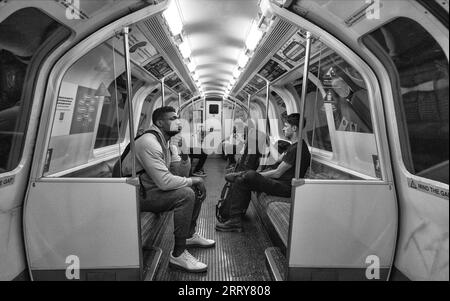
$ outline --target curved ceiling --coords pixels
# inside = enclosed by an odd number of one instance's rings
[[[233,72],[237,67],[239,57],[245,48],[245,41],[250,30],[252,23],[258,16],[258,8],[259,0],[173,0],[177,6],[183,23],[183,35],[192,50],[191,59],[196,65],[195,73],[198,75],[200,85],[206,95],[211,94],[219,94],[220,91],[225,91],[233,77]]]

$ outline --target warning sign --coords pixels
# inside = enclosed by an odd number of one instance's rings
[[[13,184],[15,179],[15,176],[10,176],[6,177],[0,178],[0,188],[2,188]]]
[[[441,198],[449,200],[449,191],[436,186],[425,183],[409,178],[408,179],[408,186],[411,188],[422,191],[423,192],[428,193]]]

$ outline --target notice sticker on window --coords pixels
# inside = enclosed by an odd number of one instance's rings
[[[13,184],[15,179],[15,176],[10,176],[6,177],[0,178],[0,189]]]
[[[447,200],[449,199],[449,191],[438,187],[436,186],[425,183],[409,178],[408,179],[408,185],[410,188],[418,190]]]

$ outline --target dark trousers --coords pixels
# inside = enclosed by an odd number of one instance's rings
[[[271,195],[283,197],[291,197],[291,187],[288,183],[265,177],[253,170],[245,171],[239,178],[238,176],[233,184],[232,184],[229,197],[227,199],[225,206],[228,206],[229,217],[233,217],[240,216],[245,213],[249,205],[251,197],[251,191],[263,192]]]
[[[230,164],[234,164],[236,163],[235,156],[236,155],[230,154],[228,155],[226,155],[226,157],[229,165]]]
[[[193,172],[197,172],[203,169],[203,167],[206,161],[208,156],[207,154],[203,152],[203,149],[201,149],[201,153],[199,154],[194,154],[193,148],[191,148],[189,157],[190,155],[191,160],[195,158],[196,159],[198,159],[198,161],[195,167],[194,168]]]
[[[198,198],[191,187],[184,187],[182,188],[170,191],[163,191],[159,189],[147,190],[145,199],[141,198],[141,203],[140,205],[141,211],[147,212],[159,213],[174,210],[174,226],[175,246],[184,250],[186,242],[186,239],[191,237],[195,232],[198,218],[204,198]]]

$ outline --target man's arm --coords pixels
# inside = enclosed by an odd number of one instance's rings
[[[173,175],[166,166],[162,149],[158,141],[150,135],[139,138],[136,144],[136,151],[137,159],[144,168],[146,172],[160,189],[164,191],[171,190],[193,185],[192,179]]]
[[[284,161],[280,163],[276,169],[262,172],[260,174],[265,177],[270,178],[277,179],[281,177],[285,172],[289,170],[292,166]]]

